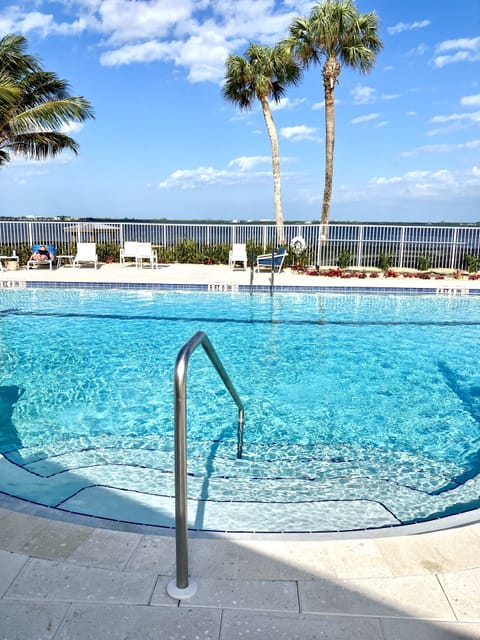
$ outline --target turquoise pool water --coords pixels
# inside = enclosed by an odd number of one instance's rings
[[[188,373],[189,491],[192,528],[269,531],[359,529],[418,521],[478,508],[480,460],[480,373],[478,366],[480,300],[468,297],[290,294],[267,295],[38,289],[0,292],[0,415],[0,491],[53,507],[115,519],[172,526],[173,367],[179,348],[198,330],[206,331],[245,405],[244,460],[235,460],[236,408],[201,348],[193,355]]]

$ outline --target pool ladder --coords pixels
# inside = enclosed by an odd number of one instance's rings
[[[187,412],[186,390],[187,372],[189,360],[196,348],[201,345],[220,376],[224,384],[238,407],[237,458],[242,458],[243,442],[244,407],[229,377],[209,339],[205,332],[199,331],[192,336],[180,350],[177,356],[174,375],[174,430],[175,452],[175,515],[176,537],[176,578],[167,585],[167,592],[173,599],[185,599],[194,595],[198,589],[196,583],[188,578],[188,527],[187,504]]]

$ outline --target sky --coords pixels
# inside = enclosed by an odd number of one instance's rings
[[[272,45],[286,37],[292,18],[308,15],[314,3],[297,0],[0,0],[0,36],[16,32],[27,36],[29,53],[70,83],[72,95],[82,95],[92,103],[96,118],[67,128],[80,145],[79,156],[67,152],[52,161],[34,162],[17,159],[0,169],[0,216],[59,216],[186,220],[251,220],[274,219],[271,146],[258,102],[250,112],[240,112],[222,97],[225,59],[231,54],[243,54],[251,42]],[[366,76],[343,67],[335,93],[336,130],[331,221],[448,222],[480,222],[480,0],[356,0],[360,12],[376,11],[383,48],[373,70]],[[323,192],[325,140],[321,65],[306,69],[300,86],[288,89],[284,100],[272,107],[280,145],[283,213],[286,221],[320,221]]]

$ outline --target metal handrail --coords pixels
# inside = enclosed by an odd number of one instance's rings
[[[175,599],[183,599],[191,597],[195,593],[197,588],[195,582],[188,580],[188,528],[187,505],[187,441],[186,416],[187,412],[186,389],[187,372],[189,360],[195,349],[201,345],[220,376],[238,408],[237,457],[241,459],[243,448],[244,407],[228,375],[205,332],[199,331],[192,336],[179,351],[176,360],[174,378],[174,397],[175,483],[175,513],[176,535],[176,579],[171,581],[167,587],[168,594]]]

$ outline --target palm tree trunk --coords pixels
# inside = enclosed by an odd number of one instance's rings
[[[271,142],[273,178],[274,186],[274,204],[278,243],[281,245],[285,242],[283,217],[281,196],[280,173],[280,164],[278,138],[275,125],[267,98],[261,100],[262,109],[268,134]]]
[[[341,68],[339,63],[335,57],[329,57],[326,62],[323,69],[323,77],[325,100],[325,170],[324,191],[322,207],[321,222],[322,226],[321,237],[322,244],[325,244],[328,238],[328,228],[330,213],[330,207],[332,194],[334,154],[335,132],[334,89]]]

